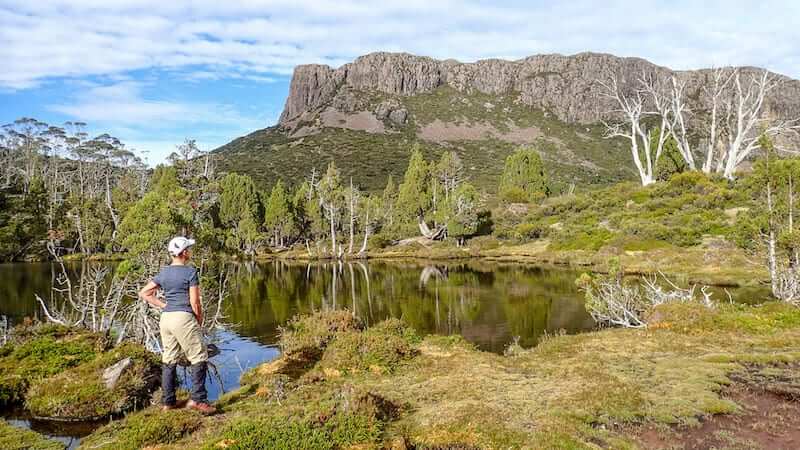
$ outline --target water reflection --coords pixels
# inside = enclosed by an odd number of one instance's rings
[[[414,260],[383,262],[374,261],[301,263],[276,260],[262,263],[246,262],[231,264],[230,294],[227,318],[236,325],[228,336],[230,342],[236,337],[274,350],[280,326],[296,314],[331,309],[349,309],[370,325],[389,317],[400,317],[421,333],[460,334],[483,349],[500,353],[515,337],[525,347],[534,346],[542,334],[559,331],[576,332],[592,328],[593,324],[583,307],[583,300],[574,283],[578,272],[562,269],[545,269],[513,264],[502,264],[479,261],[447,263]],[[59,271],[52,264],[39,264],[0,264],[0,316],[8,316],[12,324],[26,317],[39,317],[40,313],[33,294],[47,295]],[[761,301],[768,297],[768,289],[764,287],[731,289],[735,301]],[[67,267],[76,278],[89,265],[77,263]],[[717,288],[713,299],[727,302],[727,293]]]
[[[574,284],[575,272],[563,270],[547,270],[517,266],[502,266],[476,262],[453,264],[435,264],[413,261],[390,262],[333,262],[302,265],[280,261],[262,264],[243,263],[236,266],[228,318],[237,325],[236,332],[266,344],[276,344],[280,326],[296,314],[331,309],[349,309],[369,325],[390,317],[401,318],[421,333],[460,334],[480,348],[491,351],[501,351],[517,336],[523,346],[533,346],[544,332],[564,331],[575,332],[591,328],[593,324],[583,307],[583,301]]]

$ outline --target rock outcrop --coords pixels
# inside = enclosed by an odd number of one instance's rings
[[[396,96],[409,96],[432,91],[438,87],[447,85],[461,92],[477,92],[493,95],[515,93],[519,102],[549,111],[565,122],[591,123],[600,120],[607,111],[613,108],[612,101],[602,95],[602,88],[596,81],[614,74],[630,86],[643,71],[673,73],[670,69],[658,66],[640,58],[625,58],[606,54],[584,53],[568,56],[554,54],[533,56],[514,61],[491,59],[468,63],[447,60],[443,61],[404,53],[381,53],[367,54],[336,69],[322,65],[299,65],[295,70],[286,104],[280,120],[283,125],[306,112],[334,102],[349,106],[352,111],[358,108],[346,99],[348,90],[371,91]],[[778,115],[800,114],[800,82],[788,79],[769,99],[770,110]],[[689,78],[690,97],[699,95],[702,82],[709,74],[708,70],[674,72],[679,76]],[[399,112],[393,120],[400,120]]]
[[[312,167],[322,171],[333,160],[343,173],[367,190],[382,191],[390,175],[398,180],[405,173],[409,148],[418,143],[431,155],[441,154],[445,149],[458,152],[474,185],[490,192],[496,189],[506,156],[519,146],[533,146],[539,151],[549,175],[555,184],[579,186],[601,184],[638,178],[631,162],[629,144],[623,139],[606,139],[601,121],[610,119],[609,112],[618,108],[599,81],[615,75],[624,90],[633,91],[642,72],[676,76],[686,81],[687,125],[693,140],[703,141],[708,99],[703,87],[710,86],[713,74],[710,70],[674,71],[639,58],[624,58],[606,54],[538,55],[514,61],[490,59],[469,63],[416,56],[404,53],[372,53],[336,68],[320,65],[297,66],[279,124],[244,136],[214,150],[221,155],[219,169],[247,174],[267,189],[278,179],[289,185],[307,177]],[[784,83],[770,92],[763,110],[765,118],[794,119],[800,117],[800,82],[783,77]],[[755,73],[756,68],[742,68],[744,80]],[[700,141],[695,147],[699,156],[704,148]]]

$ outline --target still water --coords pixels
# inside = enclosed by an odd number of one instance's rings
[[[592,329],[595,325],[583,307],[583,299],[574,282],[579,272],[563,269],[546,269],[516,264],[499,264],[480,261],[445,262],[411,261],[298,264],[281,261],[232,264],[226,313],[230,327],[215,336],[222,353],[213,359],[220,376],[213,381],[208,393],[215,399],[223,392],[237,387],[241,371],[279,356],[277,344],[280,327],[297,314],[329,309],[346,309],[353,312],[369,325],[390,317],[401,318],[421,334],[459,334],[482,350],[501,353],[513,340],[525,347],[534,346],[545,333],[574,333]],[[4,315],[12,325],[26,317],[41,317],[34,295],[47,296],[58,271],[52,264],[0,264],[0,321]],[[72,429],[60,430],[27,420],[20,415],[15,423],[31,427],[75,445],[76,438],[89,431]],[[764,288],[731,290],[734,297],[751,301],[764,299],[768,293]],[[85,265],[76,264],[69,268],[76,276]],[[719,300],[728,299],[720,288],[714,298]]]

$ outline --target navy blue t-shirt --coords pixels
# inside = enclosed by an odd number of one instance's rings
[[[192,313],[189,295],[189,287],[199,286],[198,273],[197,269],[191,266],[179,265],[169,265],[163,267],[159,273],[153,278],[153,282],[159,285],[164,294],[166,305],[163,311],[168,312],[182,311]]]

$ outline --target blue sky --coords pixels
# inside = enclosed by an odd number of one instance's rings
[[[196,138],[201,148],[212,149],[236,137],[275,123],[282,109],[294,65],[321,62],[335,67],[371,51],[400,51],[465,61],[494,57],[514,59],[538,53],[608,52],[622,56],[638,56],[679,70],[720,65],[758,65],[800,79],[800,2],[794,1],[603,1],[520,1],[384,0],[380,1],[198,0],[190,2],[157,0],[0,0],[0,123],[7,123],[26,115],[57,125],[69,120],[88,122],[90,133],[110,132],[146,156],[151,164],[159,163],[185,138]]]

